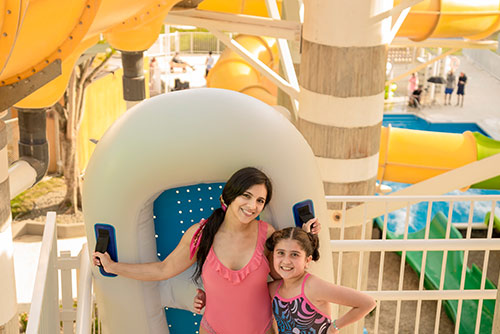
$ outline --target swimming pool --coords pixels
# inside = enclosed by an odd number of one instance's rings
[[[387,114],[389,115],[384,115],[382,125],[385,126],[391,125],[393,127],[416,130],[420,130],[437,132],[458,133],[462,133],[466,131],[478,132],[491,138],[491,136],[475,123],[433,123],[412,114]]]
[[[398,115],[384,115],[383,125],[401,128],[439,132],[456,133],[462,133],[466,131],[479,132],[484,135],[490,137],[488,134],[475,123],[435,123],[429,122],[415,115]],[[420,203],[410,206],[409,227],[409,232],[415,232],[424,228],[427,216],[428,203]],[[407,208],[393,211],[388,216],[388,229],[393,232],[398,233],[404,233],[404,228]],[[452,222],[459,223],[464,223],[469,221],[470,202],[455,202],[453,205]],[[491,210],[491,202],[474,202],[474,215],[472,221],[475,223],[480,223],[484,221],[485,214]],[[500,195],[500,190],[470,189],[464,192],[457,190],[451,192],[445,195]],[[448,216],[449,206],[448,202],[434,202],[432,206],[431,220],[439,210],[446,216]],[[393,192],[411,186],[408,184],[386,181],[382,183],[391,187]],[[500,217],[500,209],[497,202],[495,214]]]

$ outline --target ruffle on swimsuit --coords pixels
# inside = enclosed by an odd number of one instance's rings
[[[256,248],[249,262],[242,268],[238,270],[232,270],[223,265],[218,258],[214,251],[212,246],[207,257],[205,261],[205,265],[207,265],[215,269],[218,274],[228,281],[234,284],[237,284],[244,280],[249,274],[253,272],[260,267],[262,261],[268,261],[264,254],[264,243],[261,241],[263,232],[259,225],[259,234]],[[264,240],[266,236],[265,233],[263,236]]]

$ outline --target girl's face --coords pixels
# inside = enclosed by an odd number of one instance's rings
[[[231,203],[227,209],[227,213],[236,218],[242,223],[248,223],[254,220],[262,211],[265,205],[267,194],[267,190],[264,184],[258,184],[252,186],[248,189],[241,195],[235,198]]]
[[[274,266],[277,273],[284,279],[288,279],[300,277],[304,272],[308,265],[312,261],[312,256],[306,256],[306,253],[297,240],[289,239],[281,239],[275,246],[273,254]]]

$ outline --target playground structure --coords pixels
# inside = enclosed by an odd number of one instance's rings
[[[300,113],[294,112],[298,127],[311,146],[317,157],[327,194],[343,193],[350,194],[349,187],[358,193],[373,193],[373,179],[377,171],[377,161],[374,157],[380,150],[377,140],[370,144],[366,141],[380,136],[377,126],[381,119],[379,107],[382,93],[380,78],[382,51],[399,28],[399,35],[408,37],[416,41],[430,37],[439,38],[462,36],[476,40],[498,30],[498,3],[476,4],[470,8],[437,1],[410,1],[392,4],[381,1],[378,16],[360,9],[367,5],[360,2],[357,8],[358,18],[348,25],[340,10],[338,23],[348,26],[358,24],[352,31],[352,35],[340,36],[326,28],[330,21],[337,21],[320,12],[330,13],[333,5],[306,4],[303,38],[304,46],[302,62],[300,95],[289,66],[285,66],[286,75],[291,83],[287,85],[268,70],[263,70],[267,78],[291,95],[294,100],[300,99]],[[161,1],[147,1],[140,4],[133,1],[117,4],[112,1],[80,1],[78,5],[56,6],[58,18],[71,17],[68,21],[47,19],[44,11],[25,3],[17,4],[3,16],[2,27],[5,32],[1,40],[6,46],[1,55],[0,89],[7,98],[1,100],[9,106],[14,105],[24,108],[44,108],[54,103],[66,88],[67,79],[80,53],[97,41],[98,36],[101,32],[112,46],[123,51],[124,67],[129,68],[125,63],[127,59],[140,63],[142,51],[152,44],[165,17],[175,2]],[[363,48],[375,59],[374,65],[362,70],[376,73],[366,78],[366,83],[355,82],[348,88],[333,85],[322,88],[312,77],[320,81],[335,74],[341,75],[348,67],[344,60],[361,60],[362,54],[356,54],[355,46]],[[332,154],[321,154],[326,146],[323,139],[316,137],[318,123],[324,126],[333,140],[340,140],[336,135],[337,131],[351,131],[351,135],[343,139],[347,142],[361,133],[351,129],[361,129],[363,141],[355,141],[351,144],[367,155],[336,152]],[[323,73],[313,59],[323,59],[328,56],[337,60],[338,66]],[[138,71],[125,74],[124,85],[139,88],[142,75]],[[328,116],[325,111],[333,108],[350,109],[355,116],[351,119],[341,116]],[[264,35],[264,24],[279,24],[275,20],[267,21],[255,18],[253,29]],[[47,45],[35,46],[40,53],[26,51],[33,48],[33,41],[40,41],[47,35],[54,36]],[[0,323],[6,323],[14,308],[8,306],[1,319]],[[283,30],[297,34],[299,25],[284,25]],[[214,2],[204,1],[198,8],[207,11]],[[335,48],[343,48],[348,57],[344,58],[336,53]],[[224,8],[228,12],[240,12],[241,6],[237,5],[233,8]],[[332,46],[324,55],[317,45]],[[391,15],[401,14],[390,29]],[[45,21],[56,22],[60,26],[40,24],[41,18]],[[282,45],[278,45],[281,50],[280,60],[286,62]],[[269,2],[271,15],[276,19],[276,11]],[[89,249],[92,249],[94,241],[89,232]],[[186,23],[200,12],[197,12],[185,19]],[[231,41],[233,46],[241,52],[237,43]],[[460,17],[460,24],[454,24],[456,17]],[[245,1],[245,6],[251,6],[252,1]],[[466,162],[476,161],[467,156]],[[408,6],[418,2],[411,10]],[[361,117],[360,110],[367,110]],[[357,228],[365,228],[362,222]],[[12,282],[6,282],[2,286],[8,286]],[[16,92],[7,95],[8,90]],[[46,8],[54,8],[48,3]],[[261,64],[254,60],[258,68]],[[57,79],[50,81],[62,72]],[[346,147],[345,152],[353,151]],[[422,19],[429,24],[422,24]],[[450,168],[462,166],[457,164]]]

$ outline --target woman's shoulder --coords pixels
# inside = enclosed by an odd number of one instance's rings
[[[205,219],[201,219],[200,222],[196,223],[189,227],[185,233],[184,232],[184,237],[188,237],[190,239],[194,236],[197,231],[198,231],[205,225],[206,221]]]

